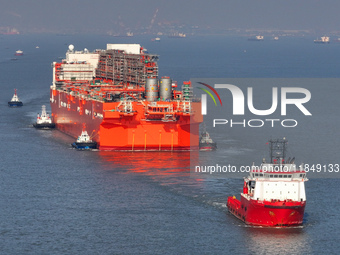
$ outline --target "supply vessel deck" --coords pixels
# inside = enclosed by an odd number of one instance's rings
[[[99,144],[99,150],[195,150],[199,148],[199,125],[203,119],[201,112],[201,102],[193,97],[191,82],[183,82],[181,90],[176,90],[178,84],[172,81],[170,77],[164,77],[158,78],[158,56],[146,53],[144,49],[138,44],[107,44],[107,50],[96,50],[91,52],[86,49],[82,51],[75,51],[74,46],[70,45],[65,58],[60,62],[53,62],[53,83],[50,89],[50,100],[53,120],[57,129],[76,138],[82,131],[84,124],[90,137]]]

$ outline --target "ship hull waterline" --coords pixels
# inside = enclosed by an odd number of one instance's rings
[[[273,202],[265,201],[261,201],[249,199],[249,200],[242,196],[241,197],[241,201],[233,197],[228,197],[227,207],[229,212],[236,217],[245,223],[252,226],[271,227],[292,227],[299,226],[303,224],[303,219],[306,202],[304,201],[299,202],[297,201],[277,201]]]

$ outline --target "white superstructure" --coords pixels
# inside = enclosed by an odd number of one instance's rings
[[[126,52],[128,54],[140,54],[141,45],[139,44],[107,44],[107,50],[122,50]]]
[[[11,100],[11,102],[19,102],[20,101],[19,98],[16,93],[16,89],[15,92]]]
[[[79,135],[76,142],[79,143],[87,143],[92,142],[92,141],[86,130],[83,130],[80,136]]]
[[[285,160],[287,140],[284,137],[283,139],[269,140],[270,148],[270,164],[264,158],[260,167],[252,166],[249,177],[245,178],[244,190],[246,191],[244,195],[249,198],[260,201],[270,201],[274,200],[285,201],[283,200],[297,201],[301,202],[306,200],[305,187],[304,182],[308,180],[302,164],[298,168],[295,163],[295,158]]]
[[[46,107],[44,104],[42,107],[42,112],[40,116],[38,113],[37,118],[37,122],[35,123],[40,124],[48,124],[52,123],[52,121],[49,115],[49,113],[48,115],[46,111]]]
[[[253,199],[263,201],[279,200],[306,201],[305,187],[304,182],[308,180],[306,177],[306,173],[303,170],[301,166],[299,170],[292,170],[296,168],[295,164],[288,164],[284,166],[287,166],[291,171],[270,172],[259,170],[261,171],[252,171],[249,177],[245,179],[246,184],[247,182],[249,192],[248,193]]]

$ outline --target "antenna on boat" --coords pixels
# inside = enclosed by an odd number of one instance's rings
[[[288,142],[285,137],[282,139],[271,139],[269,140],[270,146],[270,155],[271,163],[273,164],[275,163],[280,164],[285,161],[286,151],[287,144]]]

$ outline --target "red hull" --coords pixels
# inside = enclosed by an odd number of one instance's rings
[[[212,151],[216,149],[215,147],[209,146],[203,146],[205,147],[200,147],[200,150],[203,151]]]
[[[254,200],[250,198],[249,200],[242,195],[241,196],[241,201],[233,197],[228,197],[227,205],[229,212],[247,224],[255,226],[275,227],[296,226],[303,224],[303,219],[306,202],[304,201],[299,202],[297,201],[262,201]]]
[[[79,96],[74,96],[64,91],[51,89],[51,105],[53,121],[56,125],[57,129],[75,138],[79,136],[82,131],[84,123],[88,133],[99,145],[99,149],[104,150],[123,150],[136,151],[141,150],[145,151],[154,150],[160,151],[183,150],[197,150],[199,143],[199,125],[202,121],[202,116],[200,113],[200,102],[191,103],[195,114],[190,116],[178,115],[176,121],[165,122],[159,121],[149,121],[145,120],[145,106],[138,102],[134,102],[134,114],[130,114],[125,115],[120,112],[112,111],[120,102],[104,102],[97,100],[85,99]],[[164,104],[169,104],[169,102],[164,102]],[[147,105],[148,101],[143,103]],[[162,105],[162,102],[157,103]]]

